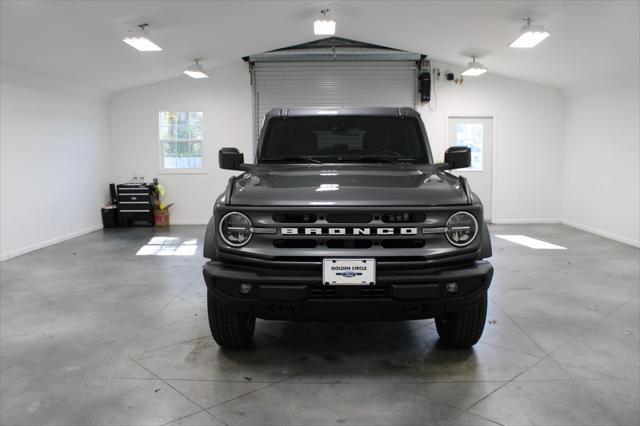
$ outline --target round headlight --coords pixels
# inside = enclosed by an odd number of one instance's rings
[[[252,224],[247,216],[238,212],[229,212],[221,220],[219,226],[220,235],[226,244],[233,247],[241,247],[248,243],[252,235]]]
[[[457,247],[463,247],[468,245],[476,238],[478,231],[478,223],[475,217],[468,212],[460,211],[450,216],[446,223],[446,236],[448,241],[453,245]]]

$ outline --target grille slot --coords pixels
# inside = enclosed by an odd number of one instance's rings
[[[309,294],[311,298],[338,298],[342,297],[353,298],[383,298],[388,296],[388,287],[365,286],[361,288],[348,286],[342,287],[326,286],[321,288],[311,288]]]
[[[388,293],[388,289],[385,287],[378,287],[368,286],[370,287],[365,287],[361,288],[361,296],[364,297],[386,297]]]
[[[423,223],[426,219],[426,214],[422,213],[408,212],[401,213],[400,211],[396,213],[387,213],[382,215],[382,221],[385,223]]]
[[[326,298],[335,297],[335,288],[329,287],[324,287],[322,288],[311,288],[310,291],[310,296],[313,298]]]
[[[421,239],[387,239],[389,240],[384,240],[380,243],[383,248],[389,249],[412,248],[422,248],[425,244],[425,240]]]
[[[274,222],[279,223],[315,223],[318,219],[317,215],[308,213],[277,213],[272,216]]]
[[[279,239],[273,241],[273,246],[280,249],[289,248],[315,248],[318,244],[316,240],[312,239]]]
[[[332,239],[326,241],[327,248],[334,249],[365,249],[370,248],[373,244],[371,240],[363,239],[355,239],[351,240],[345,239]]]
[[[326,215],[326,221],[329,223],[363,223],[361,224],[369,223],[373,220],[373,216],[371,214],[367,213],[353,212],[355,213],[331,213]]]

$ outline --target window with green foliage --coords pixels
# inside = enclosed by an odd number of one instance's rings
[[[163,169],[174,170],[186,169],[189,170],[194,170],[202,169],[202,149],[203,127],[203,111],[163,111],[159,113],[159,131],[161,148],[162,164]]]

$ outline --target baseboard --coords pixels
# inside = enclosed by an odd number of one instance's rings
[[[103,228],[102,223],[67,234],[42,242],[18,249],[0,256],[0,261],[3,261],[12,258],[37,250],[75,238],[94,232]]]
[[[173,225],[206,225],[208,224],[208,220],[175,220],[171,219],[170,222]]]
[[[587,226],[571,221],[567,220],[563,220],[561,223],[574,228],[594,234],[600,236],[623,243],[631,246],[640,248],[640,241],[627,238],[623,237],[604,231]]]
[[[497,224],[548,224],[561,223],[561,219],[491,219],[488,223]]]

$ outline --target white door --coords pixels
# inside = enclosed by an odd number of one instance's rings
[[[485,220],[489,221],[491,217],[492,183],[492,155],[493,121],[492,117],[448,116],[448,146],[470,146],[472,158],[471,168],[459,169],[452,171],[466,177],[473,192],[479,196],[483,203]]]

